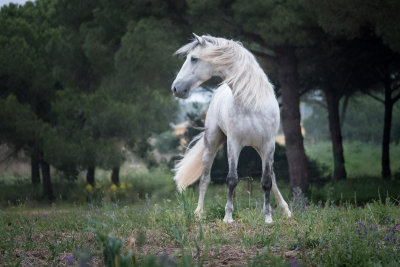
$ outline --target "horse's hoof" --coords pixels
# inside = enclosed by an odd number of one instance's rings
[[[227,217],[229,218],[226,217],[222,220],[226,223],[232,223],[235,221],[230,217],[231,218]]]
[[[273,224],[273,221],[271,217],[266,217],[265,219],[265,223],[268,224]]]
[[[291,218],[292,217],[292,213],[288,210],[287,212],[286,210],[286,214],[287,218]]]
[[[200,208],[196,208],[195,212],[194,213],[196,218],[201,219],[203,212],[204,211]]]

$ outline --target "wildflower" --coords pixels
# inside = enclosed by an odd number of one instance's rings
[[[120,185],[120,189],[123,190],[127,189],[126,188],[126,183],[124,182],[123,181]]]
[[[73,264],[75,261],[75,259],[73,255],[69,255],[69,257],[68,255],[66,259],[68,264]]]
[[[290,265],[293,267],[299,267],[300,266],[298,262],[297,263],[297,259],[291,259],[290,261]]]
[[[111,191],[115,192],[117,190],[117,186],[114,184],[112,184],[110,188]]]
[[[298,210],[302,212],[306,211],[308,208],[307,203],[307,199],[303,193],[302,192],[300,188],[297,187],[293,189],[293,197],[291,201],[290,200],[290,204],[293,210]]]
[[[102,186],[98,183],[96,183],[95,186],[96,189],[100,189],[101,187]]]
[[[130,183],[128,183],[127,186],[129,188],[131,188],[133,185]]]
[[[85,189],[89,192],[91,192],[93,188],[90,184],[87,184]]]

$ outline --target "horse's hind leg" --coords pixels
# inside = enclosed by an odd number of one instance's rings
[[[291,217],[291,213],[290,211],[287,203],[282,196],[277,186],[275,176],[273,172],[272,179],[272,190],[278,202],[279,206],[285,215],[289,218]]]
[[[228,158],[229,168],[229,172],[227,177],[228,193],[228,197],[225,209],[225,214],[224,221],[229,223],[233,222],[232,214],[233,210],[233,196],[235,188],[238,182],[237,166],[238,162],[239,155],[242,147],[237,141],[228,138],[227,145]]]
[[[211,169],[215,156],[218,151],[219,147],[224,143],[225,139],[224,135],[219,128],[215,127],[214,129],[210,128],[206,130],[205,135],[205,148],[203,153],[202,164],[203,169],[202,174],[200,178],[199,189],[199,195],[198,204],[195,213],[198,218],[202,217],[204,199],[206,191],[211,179],[210,174]]]

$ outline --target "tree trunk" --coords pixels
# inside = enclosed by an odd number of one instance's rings
[[[343,103],[341,112],[340,117],[340,126],[342,130],[343,128],[344,122],[346,114],[348,103],[348,102],[350,98],[350,96],[346,95],[345,94],[345,98]]]
[[[31,180],[33,185],[36,186],[40,184],[40,157],[39,152],[38,154],[35,148],[31,156]]]
[[[51,201],[54,199],[53,191],[51,181],[50,170],[50,166],[47,162],[42,159],[41,161],[41,165],[43,184],[43,190],[45,198],[46,198]]]
[[[393,101],[391,95],[391,91],[390,84],[385,84],[385,97],[384,106],[385,104],[384,119],[383,135],[382,146],[382,159],[381,163],[382,169],[382,179],[389,181],[391,177],[390,162],[390,150],[391,128],[392,117],[393,105]]]
[[[340,123],[339,108],[339,102],[340,98],[331,90],[328,88],[324,90],[326,98],[328,111],[329,127],[331,138],[333,154],[334,164],[334,170],[333,179],[334,181],[343,180],[347,178],[346,170],[345,170],[343,149]]]
[[[303,143],[303,137],[301,133],[300,101],[298,75],[297,70],[297,60],[293,47],[288,47],[278,51],[278,57],[277,61],[279,69],[279,80],[282,99],[281,117],[282,121],[282,126],[285,137],[286,151],[286,155],[288,160],[290,180],[290,185],[292,190],[297,187],[301,188],[304,193],[307,190],[308,184],[307,180],[308,176],[306,156]]]
[[[86,180],[88,184],[90,184],[92,186],[96,185],[95,184],[95,167],[93,166],[89,166],[87,170]]]
[[[120,168],[118,167],[114,167],[112,170],[111,179],[112,183],[118,186],[119,184],[119,172]]]

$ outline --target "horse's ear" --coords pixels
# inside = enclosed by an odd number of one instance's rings
[[[200,45],[203,46],[206,44],[205,40],[201,37],[197,35],[194,33],[193,34],[193,35]]]

